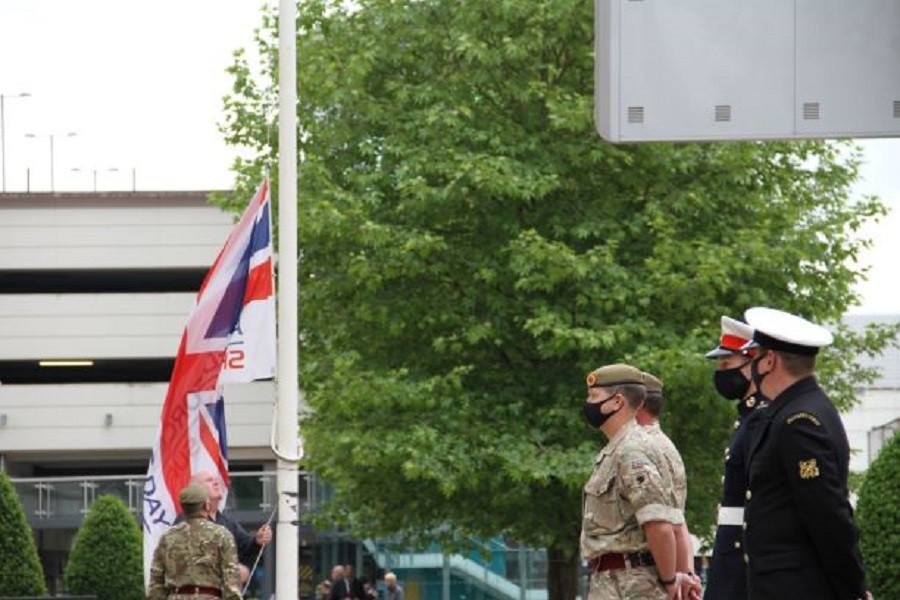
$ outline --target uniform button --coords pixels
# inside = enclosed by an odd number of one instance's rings
[[[750,500],[752,496],[752,493],[750,489],[746,490],[745,497],[748,500]]]
[[[721,477],[721,483],[724,483],[725,481],[725,477],[723,474]]]
[[[741,545],[740,541],[735,541],[734,543],[734,547],[737,549],[738,549],[742,546]]]
[[[746,521],[744,522],[743,522],[742,526],[745,531],[746,531],[748,526],[747,525]]]
[[[747,565],[750,562],[749,555],[745,553],[744,556],[744,561]]]

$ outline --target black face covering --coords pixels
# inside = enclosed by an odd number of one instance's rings
[[[716,391],[723,397],[729,400],[739,400],[745,397],[750,386],[750,381],[741,373],[741,369],[747,364],[746,362],[741,365],[733,368],[714,371],[713,380]]]
[[[619,393],[616,393],[602,401],[601,402],[593,403],[586,402],[582,409],[583,416],[591,426],[596,429],[600,427],[611,417],[619,411],[621,407],[610,413],[602,413],[601,410],[602,405],[613,399]]]

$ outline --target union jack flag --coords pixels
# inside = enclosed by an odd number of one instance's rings
[[[229,482],[223,391],[225,384],[272,378],[275,374],[275,306],[269,182],[264,180],[223,247],[203,282],[185,326],[164,403],[143,494],[144,561],[145,581],[158,540],[180,512],[177,494],[189,481],[192,474],[199,471],[217,472],[226,487]]]

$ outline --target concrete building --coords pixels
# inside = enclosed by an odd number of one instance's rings
[[[873,383],[857,389],[858,405],[843,415],[843,419],[851,447],[851,471],[860,472],[864,471],[875,457],[883,444],[892,434],[900,428],[900,349],[893,348],[874,358],[860,357],[860,365],[867,367],[875,367],[880,371],[880,375]],[[861,331],[869,324],[895,324],[900,322],[900,315],[846,315],[843,320],[848,327],[856,331]]]

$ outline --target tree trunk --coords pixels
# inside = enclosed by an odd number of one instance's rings
[[[572,549],[562,549],[555,547],[547,547],[548,565],[548,600],[574,600],[578,594],[580,583],[580,554]]]

